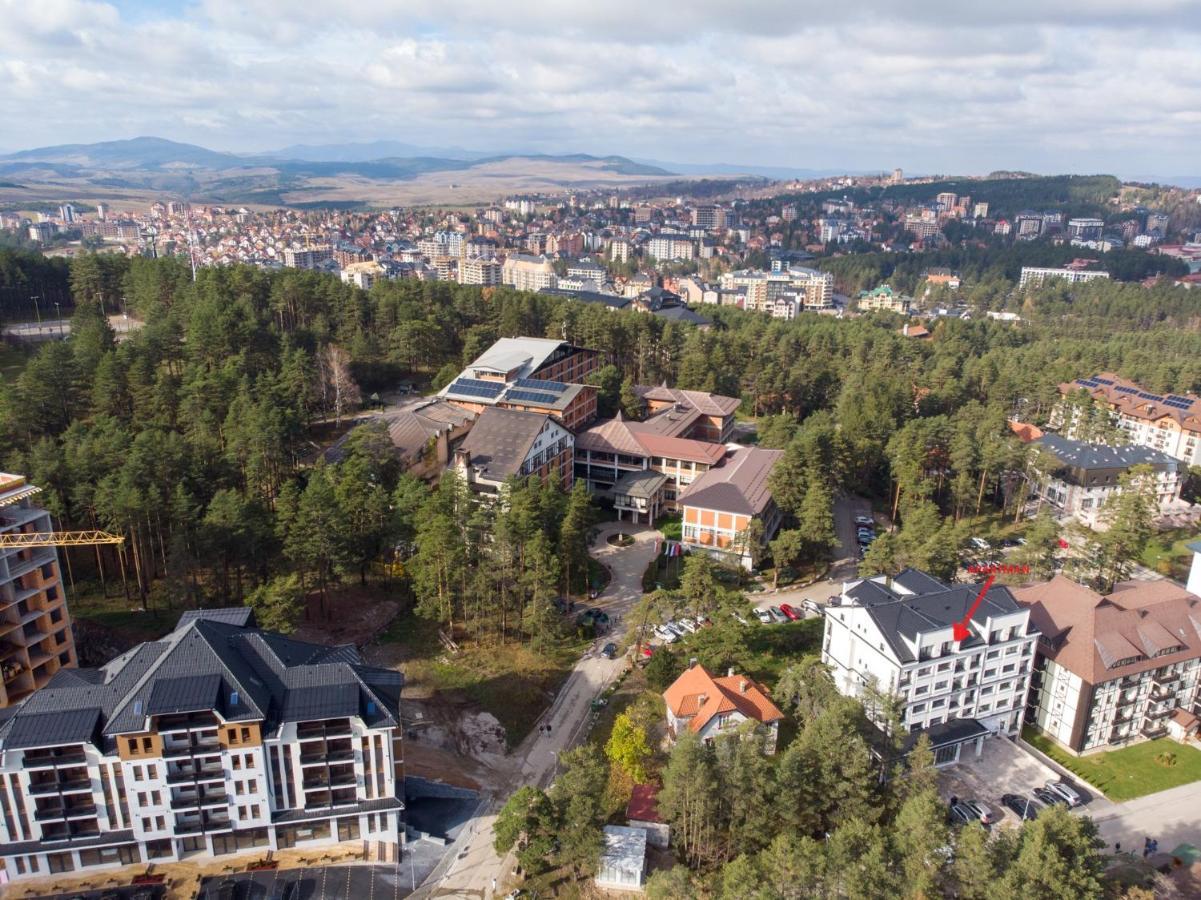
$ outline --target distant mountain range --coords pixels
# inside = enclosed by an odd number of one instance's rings
[[[676,172],[620,156],[554,155],[522,153],[488,154],[455,148],[426,147],[390,141],[353,144],[297,145],[266,153],[234,154],[152,136],[127,140],[42,147],[0,156],[0,178],[21,184],[33,196],[62,196],[70,184],[78,197],[100,196],[106,192],[167,192],[211,201],[277,205],[336,204],[351,205],[390,202],[442,202],[441,193],[458,192],[453,199],[474,202],[517,190],[538,190],[628,185],[673,177]],[[429,182],[428,190],[396,191],[396,182],[422,182]]]

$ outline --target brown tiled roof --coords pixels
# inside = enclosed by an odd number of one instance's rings
[[[1058,574],[1048,582],[1011,589],[1016,599],[1031,609],[1031,621],[1051,644],[1040,644],[1040,651],[1092,685],[1201,656],[1201,600],[1169,580],[1123,582],[1105,597]],[[1174,646],[1182,649],[1163,653]]]
[[[472,466],[482,469],[485,479],[500,481],[518,474],[534,442],[551,417],[545,414],[490,407],[481,412],[476,423],[460,448],[469,452]]]
[[[1167,395],[1151,392],[1131,381],[1120,377],[1113,373],[1103,372],[1087,380],[1095,382],[1110,382],[1089,386],[1074,382],[1063,383],[1059,385],[1060,392],[1066,395],[1079,390],[1087,390],[1094,398],[1107,403],[1118,412],[1146,421],[1156,422],[1169,418],[1186,430],[1201,433],[1201,398],[1186,394]],[[1164,400],[1169,396],[1176,396],[1189,402],[1188,406],[1167,404]],[[1138,396],[1145,393],[1151,396]]]
[[[725,456],[726,448],[722,445],[709,442],[664,435],[645,429],[646,423],[630,422],[619,413],[615,418],[596,422],[576,436],[575,446],[580,449],[602,452],[613,452],[642,457],[656,456],[715,465]]]
[[[700,440],[688,439],[635,431],[633,436],[647,453],[652,456],[715,465],[723,459],[727,451],[724,445]]]
[[[618,453],[636,456],[645,456],[642,447],[630,429],[630,423],[619,413],[615,418],[596,422],[576,435],[575,445],[577,449],[599,452]]]
[[[662,385],[656,387],[638,386],[634,389],[643,399],[661,402],[675,402],[694,408],[704,415],[715,416],[725,416],[733,414],[741,404],[739,399],[702,391],[683,390]]]
[[[1040,428],[1032,424],[1015,421],[1010,421],[1009,426],[1011,430],[1022,442],[1027,443],[1040,439],[1044,436],[1044,431]]]
[[[679,497],[682,505],[744,515],[758,515],[765,510],[772,499],[768,479],[773,468],[785,451],[740,447],[732,452],[723,465],[712,468],[691,484]]]
[[[671,437],[676,437],[689,431],[701,417],[703,413],[692,407],[679,404],[667,408],[641,422],[636,423],[637,429],[647,433],[653,433]]]
[[[767,696],[764,688],[748,676],[737,674],[715,679],[703,666],[695,665],[685,671],[663,694],[668,707],[677,718],[691,718],[689,729],[699,733],[715,715],[737,711],[747,718],[766,724],[783,718],[783,714]]]

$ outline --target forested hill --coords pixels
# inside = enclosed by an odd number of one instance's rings
[[[901,338],[898,319],[884,314],[844,321],[818,315],[783,321],[730,308],[714,308],[715,329],[705,332],[636,312],[618,312],[568,299],[436,282],[380,281],[368,293],[323,274],[238,267],[202,269],[194,283],[183,261],[83,256],[72,263],[69,285],[78,304],[71,339],[42,346],[17,377],[0,384],[0,469],[28,474],[65,527],[103,527],[127,533],[142,567],[140,588],[188,595],[191,601],[237,599],[261,582],[292,571],[329,580],[361,571],[412,524],[372,532],[370,516],[335,514],[338,509],[362,510],[376,482],[396,490],[396,475],[369,454],[355,469],[318,475],[306,465],[329,425],[350,413],[349,395],[390,390],[402,379],[441,384],[500,336],[560,336],[604,352],[611,364],[599,377],[603,404],[616,408],[623,381],[672,384],[742,397],[744,412],[762,417],[765,442],[790,448],[790,465],[808,466],[813,433],[837,434],[837,458],[825,470],[833,485],[886,497],[896,477],[889,445],[911,422],[930,422],[931,434],[948,435],[986,423],[969,445],[1006,440],[1005,416],[1016,409],[1037,422],[1048,414],[1059,382],[1107,368],[1161,391],[1201,390],[1201,293],[1164,284],[1150,288],[1124,283],[1053,284],[1014,298],[1024,319],[1019,327],[987,320],[938,322],[930,342]],[[100,312],[114,312],[121,297],[146,326],[118,345]],[[955,458],[965,480],[996,472],[970,454]],[[298,525],[299,499],[312,494],[305,509],[317,524]]]

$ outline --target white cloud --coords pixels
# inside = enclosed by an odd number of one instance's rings
[[[156,134],[224,149],[267,149],[293,142],[402,139],[411,143],[570,152],[616,153],[690,161],[725,160],[799,166],[964,171],[1013,166],[1041,170],[1188,171],[1201,135],[1201,56],[1195,52],[1201,4],[1176,0],[1071,0],[977,4],[940,0],[842,3],[706,0],[678,3],[611,0],[607,4],[492,0],[364,0],[340,4],[278,0],[202,0],[180,12],[122,15],[117,4],[72,0],[0,0],[0,145],[22,146]]]

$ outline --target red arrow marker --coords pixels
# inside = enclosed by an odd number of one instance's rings
[[[995,575],[990,575],[987,579],[962,621],[953,624],[953,641],[960,642],[966,640],[970,635],[968,624],[995,580]]]

